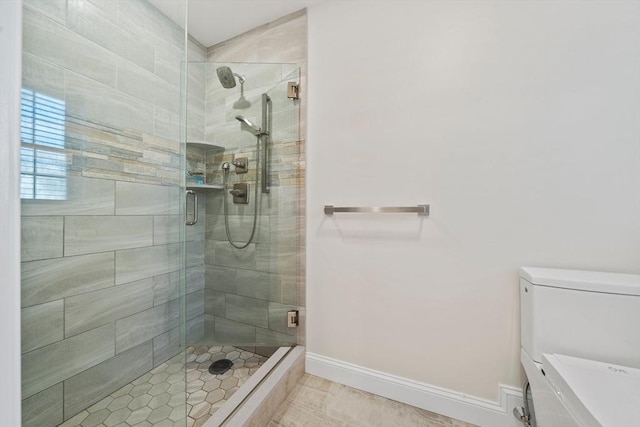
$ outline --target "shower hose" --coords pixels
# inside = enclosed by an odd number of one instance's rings
[[[256,177],[254,189],[254,209],[253,222],[251,234],[248,240],[245,244],[239,244],[234,242],[231,236],[229,226],[228,203],[226,194],[223,194],[223,199],[224,219],[226,235],[229,242],[235,249],[243,249],[249,246],[249,244],[253,241],[256,229],[258,213],[258,207],[260,200],[258,200],[259,175],[258,170],[260,163],[260,146],[261,136],[257,136],[256,147]],[[229,168],[223,164],[223,187],[226,191],[227,177],[228,179]]]

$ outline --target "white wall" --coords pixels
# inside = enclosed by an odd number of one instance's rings
[[[20,395],[20,263],[20,212],[18,179],[19,175],[19,122],[21,75],[22,3],[17,0],[0,0],[0,412],[3,426],[12,427],[20,425],[21,416]]]
[[[520,386],[518,268],[523,265],[625,272],[640,272],[640,191],[639,78],[640,2],[536,2],[340,1],[309,8],[308,249],[308,352],[494,401],[498,398],[498,383]],[[431,203],[432,216],[422,220],[413,215],[322,215],[323,204],[350,206],[407,205]]]

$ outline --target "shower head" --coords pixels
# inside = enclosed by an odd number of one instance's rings
[[[233,107],[235,109],[246,109],[252,106],[251,105],[251,104],[242,94],[238,100],[234,102]]]
[[[246,80],[244,76],[233,72],[230,67],[226,66],[220,66],[216,70],[219,80],[224,88],[232,88],[236,86],[236,76],[242,85]]]
[[[247,131],[251,133],[255,136],[259,136],[262,134],[262,130],[247,119],[243,116],[239,114],[236,118],[236,119],[241,122],[241,129]]]

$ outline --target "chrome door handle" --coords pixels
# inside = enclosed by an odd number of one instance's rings
[[[197,193],[192,190],[187,190],[185,198],[185,224],[189,226],[195,225],[198,220],[198,200]],[[187,220],[188,212],[188,208],[187,210],[188,205],[189,195],[193,195],[193,216],[191,221]]]

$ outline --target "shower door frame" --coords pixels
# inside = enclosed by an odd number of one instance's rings
[[[0,35],[0,51],[4,55],[0,60],[0,223],[0,264],[3,277],[0,289],[0,335],[3,339],[0,355],[0,375],[3,379],[0,383],[0,413],[7,425],[21,425],[21,372],[20,247],[20,207],[19,188],[20,166],[20,115],[22,64],[22,0],[0,1],[0,28],[4,29]]]

